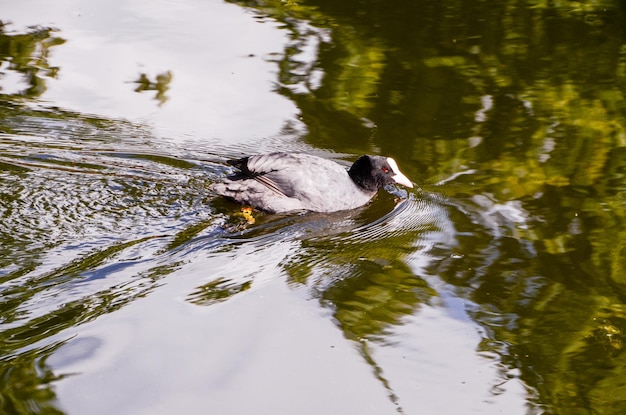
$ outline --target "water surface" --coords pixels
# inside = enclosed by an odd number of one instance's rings
[[[280,1],[92,2],[28,0],[4,5],[0,39],[0,396],[3,414],[215,413],[384,414],[404,413],[623,414],[626,403],[623,384],[624,276],[626,26],[624,2],[400,1]],[[391,155],[417,185],[415,189],[385,188],[369,205],[348,213],[277,215],[254,211],[255,223],[248,223],[237,205],[212,195],[207,186],[230,172],[227,158],[268,151],[306,151],[347,165],[361,153]]]

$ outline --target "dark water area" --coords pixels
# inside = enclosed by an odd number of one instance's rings
[[[4,3],[0,31],[0,414],[167,414],[171,413],[270,414],[623,414],[626,410],[624,338],[626,307],[626,3],[619,1],[302,1],[75,2],[30,1]],[[208,185],[232,172],[228,158],[273,151],[304,151],[348,165],[361,154],[391,155],[416,188],[387,187],[361,209],[330,214],[269,214],[255,210],[252,222],[236,204],[212,194]]]

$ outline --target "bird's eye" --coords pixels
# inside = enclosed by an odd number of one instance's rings
[[[385,173],[386,173],[390,170],[385,166],[384,166],[380,169]]]

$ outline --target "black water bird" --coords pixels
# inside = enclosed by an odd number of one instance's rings
[[[296,211],[330,212],[353,209],[366,204],[377,192],[379,188],[395,183],[413,188],[412,182],[399,170],[396,161],[389,157],[363,155],[347,170],[336,162],[323,158],[302,153],[271,153],[247,157],[227,162],[241,171],[219,182],[212,184],[209,188],[216,193],[244,204],[273,213]]]

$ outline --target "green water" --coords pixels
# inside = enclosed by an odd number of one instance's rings
[[[0,32],[0,412],[10,414],[152,414],[159,413],[284,414],[450,414],[623,414],[626,410],[626,357],[623,353],[626,322],[626,8],[624,1],[291,1],[79,2],[29,1],[4,4]],[[208,185],[230,171],[226,158],[268,151],[305,151],[348,163],[362,153],[392,155],[417,189],[386,188],[369,206],[348,213],[274,216],[255,211],[255,224],[247,223],[238,206],[209,193]]]

